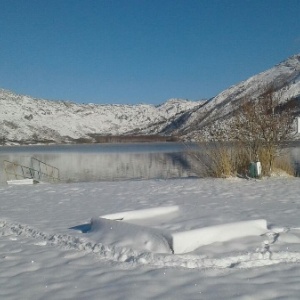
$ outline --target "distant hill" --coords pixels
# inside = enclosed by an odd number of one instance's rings
[[[116,136],[130,134],[152,126],[162,124],[168,124],[175,118],[192,109],[198,107],[202,103],[178,99],[171,99],[159,106],[147,105],[143,104],[137,105],[102,105],[90,104],[82,105],[70,102],[60,101],[52,101],[40,99],[36,99],[29,96],[19,95],[6,90],[0,89],[0,144],[20,144],[53,143],[94,142],[99,141],[99,136]],[[150,130],[146,134],[157,134],[158,131],[153,132]]]
[[[0,144],[17,144],[95,142],[117,140],[104,138],[108,136],[117,136],[119,141],[129,141],[133,137],[140,136],[145,140],[161,140],[160,136],[179,136],[183,139],[194,140],[200,136],[209,140],[209,129],[213,126],[223,126],[230,117],[231,113],[240,106],[241,100],[245,98],[256,100],[267,88],[272,86],[276,92],[280,94],[282,103],[294,102],[295,114],[300,114],[300,54],[291,57],[270,69],[229,88],[209,100],[196,102],[179,99],[171,99],[158,106],[141,104],[137,105],[105,105],[87,104],[83,105],[64,101],[52,101],[41,99],[36,99],[29,96],[19,95],[0,88]],[[151,135],[154,139],[146,139],[146,135]],[[119,138],[125,135],[129,138]]]
[[[188,111],[185,115],[180,116],[171,124],[166,126],[162,131],[165,134],[174,134],[183,136],[186,138],[193,139],[200,135],[209,139],[208,133],[210,126],[221,126],[230,116],[234,110],[238,108],[241,101],[245,97],[254,101],[258,99],[259,96],[263,94],[265,90],[272,87],[278,95],[279,93],[282,103],[294,101],[295,113],[300,115],[300,54],[293,56],[270,69],[257,75],[253,76],[246,80],[225,90],[210,100],[192,110]]]

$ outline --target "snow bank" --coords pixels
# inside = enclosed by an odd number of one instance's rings
[[[215,242],[222,242],[227,241],[238,238],[250,236],[255,236],[259,235],[264,234],[268,231],[267,226],[267,222],[263,219],[249,221],[237,222],[202,228],[188,231],[174,233],[172,234],[173,244],[173,249],[175,254],[178,254],[190,252],[202,246],[214,243]]]
[[[149,218],[153,218],[169,214],[178,212],[179,210],[179,206],[171,206],[167,207],[160,207],[145,209],[129,211],[122,212],[111,214],[107,214],[100,217],[103,218],[113,220],[121,220],[126,221],[144,219]]]
[[[172,253],[171,247],[168,242],[168,238],[161,232],[155,229],[137,225],[107,219],[103,218],[93,218],[91,221],[91,231],[87,234],[93,241],[100,242],[104,244],[112,245],[118,247],[124,247],[148,252],[159,253]]]

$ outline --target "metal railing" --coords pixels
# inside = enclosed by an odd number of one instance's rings
[[[48,164],[34,157],[31,157],[31,169],[35,172],[34,174],[34,178],[40,181],[50,181],[55,182],[60,181],[60,177],[59,170],[58,168]]]
[[[12,162],[4,159],[4,168],[7,180],[33,179],[38,181],[55,182],[59,182],[60,180],[59,173],[59,169],[33,157],[31,159],[31,167],[25,166],[20,164],[16,162]]]
[[[28,179],[32,179],[33,177],[33,170],[29,167],[21,165],[15,162],[11,162],[6,160],[4,160],[4,169],[6,174],[7,180],[11,180]]]

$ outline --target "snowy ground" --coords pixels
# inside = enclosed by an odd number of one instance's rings
[[[65,184],[54,185],[40,184],[25,186],[0,186],[0,299],[265,299],[299,299],[300,291],[299,279],[300,271],[300,178],[273,178],[259,181],[236,179],[221,180],[205,179],[154,180]]]

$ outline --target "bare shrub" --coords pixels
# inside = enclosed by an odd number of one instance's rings
[[[222,178],[224,178],[232,176],[233,171],[232,166],[232,157],[230,149],[228,149],[225,145],[213,143],[215,144],[211,145],[209,149],[207,149],[206,153],[207,159],[206,170],[209,175],[213,177]]]
[[[292,173],[292,164],[284,163],[281,154],[282,147],[293,137],[293,117],[291,108],[281,103],[281,95],[272,88],[266,88],[264,93],[256,99],[251,99],[245,98],[241,100],[242,104],[235,109],[230,120],[229,120],[227,129],[212,127],[210,134],[214,142],[206,145],[203,153],[197,157],[198,161],[208,176],[219,177],[226,177],[238,174],[245,176],[248,173],[250,162],[260,161],[262,165],[262,175],[267,177],[271,175],[276,163],[276,168],[285,168],[290,173]]]
[[[249,167],[249,165],[251,161],[249,154],[246,150],[246,149],[242,147],[238,144],[234,144],[232,147],[232,152],[234,152],[234,159],[232,160],[233,164],[233,169],[235,170],[235,174],[245,177],[248,173]]]
[[[192,160],[191,165],[194,166],[193,170],[199,177],[204,177],[226,178],[240,174],[244,174],[247,170],[249,164],[249,160],[247,155],[235,145],[230,144],[221,142],[214,142],[210,143],[202,143],[200,146],[200,150],[196,151],[189,149],[188,153],[191,160]]]
[[[276,94],[273,88],[269,88],[256,100],[244,99],[242,104],[239,109],[235,111],[230,127],[233,133],[235,138],[245,150],[248,154],[251,161],[259,160],[262,163],[263,175],[270,175],[274,166],[274,161],[280,154],[280,152],[285,143],[292,138],[293,132],[293,117],[290,109],[283,109],[283,105],[280,101],[280,94]]]

